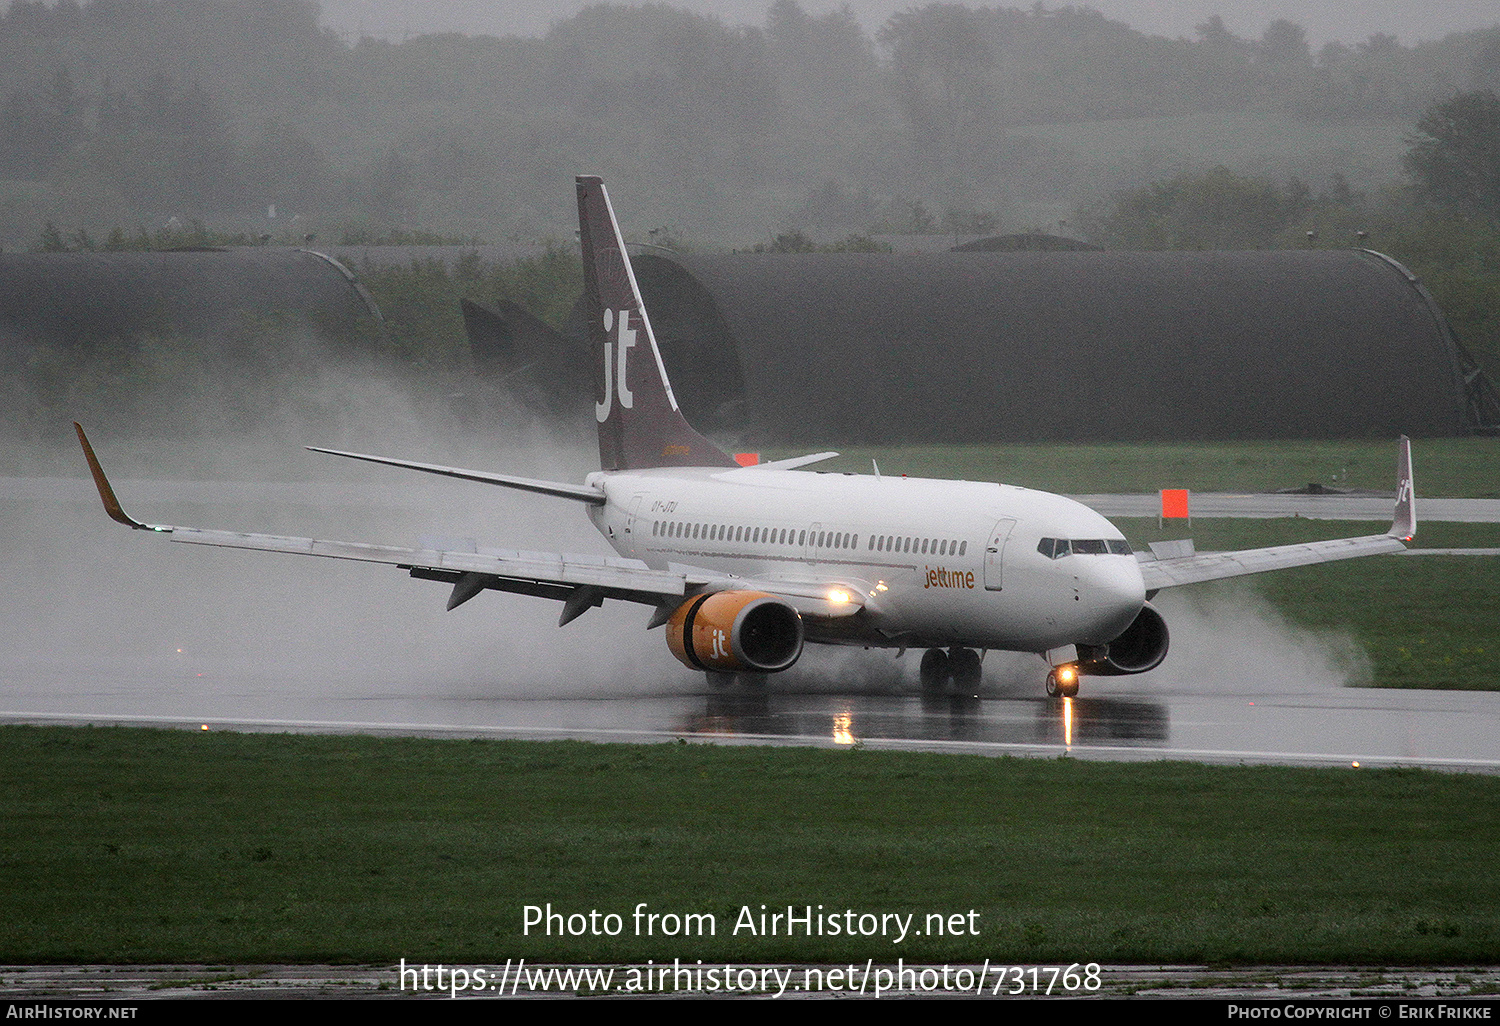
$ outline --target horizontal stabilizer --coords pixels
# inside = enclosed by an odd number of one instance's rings
[[[838,452],[828,451],[757,464],[754,469],[790,470],[828,460],[838,456]]]
[[[603,491],[590,487],[444,466],[372,455],[308,446],[311,451],[444,476],[523,490],[602,506],[606,501]]]

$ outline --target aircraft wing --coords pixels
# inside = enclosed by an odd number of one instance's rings
[[[158,525],[147,525],[153,531],[170,534],[173,541],[196,544],[371,562],[396,566],[422,578],[455,581],[468,574],[501,579],[485,587],[563,598],[575,588],[590,587],[607,597],[655,603],[663,599],[685,597],[689,587],[703,586],[708,580],[683,573],[653,570],[634,560],[536,553],[510,555],[494,552],[425,549]]]
[[[1386,534],[1227,552],[1209,553],[1142,561],[1140,568],[1147,591],[1325,562],[1401,551],[1415,534],[1417,525],[1409,438],[1402,436],[1399,442],[1397,462],[1397,493],[1392,527]]]
[[[413,577],[451,583],[450,610],[488,589],[555,599],[565,602],[558,624],[563,625],[609,598],[657,606],[651,626],[659,625],[688,596],[706,591],[753,590],[777,594],[804,615],[831,617],[850,615],[864,606],[866,585],[856,582],[807,583],[752,580],[687,566],[657,570],[636,559],[499,550],[449,550],[434,548],[408,548],[364,543],[217,530],[140,522],[125,513],[82,429],[74,424],[105,510],[111,518],[130,527],[168,536],[175,542],[379,563],[407,570]],[[593,501],[580,494],[562,496]],[[512,485],[515,479],[492,482]]]
[[[1147,591],[1177,586],[1356,557],[1401,551],[1406,547],[1400,538],[1388,534],[1374,536],[1331,540],[1240,551],[1195,554],[1191,556],[1145,561],[1139,566]]]

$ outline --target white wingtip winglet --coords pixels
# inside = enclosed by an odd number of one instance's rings
[[[1406,541],[1411,541],[1417,531],[1417,523],[1410,439],[1403,435],[1399,440],[1397,463],[1397,490],[1393,524],[1388,534]]]

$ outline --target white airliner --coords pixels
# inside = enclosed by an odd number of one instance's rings
[[[691,428],[679,412],[603,182],[581,175],[576,182],[601,466],[581,484],[552,482],[325,449],[315,451],[532,492],[579,503],[620,557],[546,556],[496,550],[436,551],[139,523],[122,510],[80,426],[77,433],[107,512],[116,521],[179,541],[392,564],[415,577],[451,583],[450,610],[488,589],[562,600],[561,627],[609,598],[653,606],[647,627],[666,626],[667,645],[681,662],[721,685],[730,674],[765,675],[792,667],[806,642],[925,651],[919,669],[924,689],[975,688],[986,650],[1036,653],[1046,661],[1048,694],[1076,695],[1080,675],[1135,674],[1154,669],[1168,652],[1168,627],[1147,600],[1162,588],[1289,567],[1401,550],[1416,530],[1409,441],[1400,439],[1394,524],[1387,534],[1233,552],[1138,560],[1117,528],[1091,509],[1059,495],[999,484],[808,472],[799,469],[837,454],[825,453],[743,467]]]

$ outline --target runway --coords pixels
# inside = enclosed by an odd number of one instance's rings
[[[916,693],[916,653],[811,650],[765,691],[705,692],[704,680],[674,662],[657,633],[645,633],[643,608],[613,602],[560,630],[553,602],[494,594],[445,614],[445,589],[385,568],[172,545],[110,523],[84,479],[1,479],[0,618],[0,719],[8,722],[127,723],[218,729],[331,731],[627,741],[809,744],[996,755],[1344,766],[1412,765],[1490,772],[1500,769],[1500,693],[1392,691],[1343,686],[1359,677],[1359,656],[1345,639],[1296,631],[1240,586],[1169,593],[1160,600],[1173,627],[1173,653],[1161,669],[1138,677],[1086,679],[1081,698],[1067,702],[1043,698],[1036,658],[991,653],[980,695],[924,697]],[[370,486],[235,483],[231,485],[123,481],[116,486],[130,511],[150,519],[404,544],[423,533],[501,539],[529,548],[592,552],[603,546],[583,517],[562,517],[546,502],[465,504],[473,495],[451,486],[404,482],[398,495]]]
[[[1190,510],[1194,518],[1262,518],[1299,517],[1307,519],[1354,521],[1364,520],[1389,522],[1392,518],[1394,495],[1346,494],[1293,494],[1191,493]],[[1418,521],[1478,523],[1500,523],[1500,499],[1425,498],[1418,493]],[[1080,494],[1069,497],[1109,517],[1157,517],[1161,512],[1161,500],[1158,494]]]
[[[12,723],[114,724],[222,730],[384,734],[658,743],[682,740],[728,744],[790,744],[998,756],[1063,757],[1130,761],[1170,759],[1211,763],[1362,767],[1410,766],[1484,772],[1500,772],[1500,694],[1348,688],[1298,694],[1161,694],[1139,685],[1127,693],[1101,687],[1079,698],[753,693],[735,691],[711,695],[642,695],[597,699],[448,699],[440,696],[311,698],[290,716],[237,715],[213,701],[138,695],[129,703],[95,693],[65,701],[62,696],[11,693],[13,707],[0,710],[0,721]],[[160,711],[165,703],[179,706],[176,713]]]

